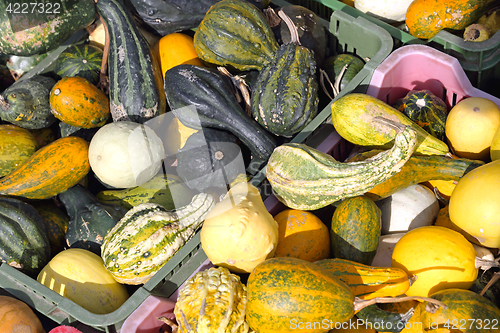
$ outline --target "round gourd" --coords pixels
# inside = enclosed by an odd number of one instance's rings
[[[405,294],[409,296],[422,296],[426,297],[440,290],[451,288],[469,289],[478,275],[478,270],[475,265],[476,251],[470,242],[461,234],[448,228],[437,226],[424,226],[408,231],[397,243],[393,252],[391,266],[404,269],[410,277],[416,274],[417,278]]]
[[[473,242],[487,247],[496,248],[500,247],[500,225],[497,220],[500,215],[500,160],[496,160],[474,169],[459,180],[450,198],[449,207],[449,215],[450,219],[455,225],[463,230],[469,235],[467,238]]]
[[[445,130],[448,141],[455,155],[459,157],[488,161],[490,157],[490,147],[496,131],[500,126],[500,108],[493,102],[487,98],[477,97],[471,97],[462,100],[451,109],[447,118]]]
[[[391,195],[390,197],[377,201],[376,205],[380,208],[382,217],[382,234],[386,234],[398,232],[403,232],[423,226],[432,225],[440,209],[439,204],[433,192],[429,188],[418,184],[409,186]]]
[[[321,67],[324,69],[328,76],[329,80],[333,83],[336,81],[342,70],[345,65],[347,66],[341,78],[340,82],[339,91],[343,90],[348,83],[353,79],[360,70],[364,67],[365,63],[362,59],[357,56],[353,54],[347,53],[341,53],[336,55],[328,57],[323,63]]]
[[[407,9],[413,0],[354,0],[354,7],[364,13],[366,13],[379,19],[386,22],[393,23],[400,22],[404,21]]]
[[[165,72],[176,65],[185,64],[189,64],[203,66],[203,64],[196,53],[194,46],[193,39],[191,36],[178,32],[164,35],[155,45],[154,50],[156,56],[159,61],[163,79],[165,76]]]
[[[110,117],[109,101],[104,93],[86,79],[82,77],[77,76],[73,77],[65,77],[58,81],[51,90],[50,97],[51,112],[59,120],[69,125],[84,128],[91,128],[103,126]]]
[[[208,128],[204,129],[191,135],[186,141],[183,147],[177,151],[177,165],[176,169],[177,173],[184,181],[189,188],[203,191],[211,187],[225,188],[240,174],[245,174],[245,164],[235,137],[224,131]]]
[[[3,177],[15,169],[32,155],[38,148],[38,144],[34,136],[28,130],[14,125],[5,124],[0,126],[0,177]]]
[[[42,270],[37,277],[37,281],[54,291],[74,302],[83,308],[94,314],[107,314],[112,312],[119,308],[128,298],[128,293],[125,287],[117,282],[104,266],[103,260],[97,255],[87,250],[71,248],[61,252],[52,258],[49,262]]]
[[[396,101],[393,106],[407,116],[426,131],[437,138],[442,140],[445,132],[445,127],[448,111],[445,102],[428,90],[411,90],[402,98]]]
[[[369,265],[374,257],[377,249],[381,226],[381,212],[374,201],[363,195],[344,199],[336,208],[332,218],[331,227],[331,243],[332,253],[335,258],[347,259],[364,264]]]
[[[62,53],[59,56],[55,64],[54,72],[63,78],[66,77],[72,77],[76,76],[84,78],[94,85],[98,83],[102,62],[103,52],[98,46],[88,45],[74,45],[68,48]]]
[[[38,333],[45,333],[45,331],[40,320],[30,307],[25,303],[13,297],[4,295],[0,295],[0,325],[2,332],[9,333],[21,332]]]
[[[94,173],[103,183],[116,188],[128,188],[141,185],[155,176],[160,169],[164,155],[163,143],[152,129],[145,125],[129,121],[121,121],[107,124],[100,128],[91,140],[89,148],[89,159],[90,165]]]
[[[402,237],[405,233],[401,232],[402,233],[396,233],[379,236],[379,241],[376,252],[375,256],[372,261],[371,265],[381,267],[390,267],[391,265],[392,255],[394,248],[396,244]]]
[[[330,237],[328,228],[317,216],[310,212],[290,209],[287,209],[274,216],[274,218],[278,224],[278,242],[275,254],[275,257],[293,257],[313,262],[318,260],[325,259],[330,257]]]

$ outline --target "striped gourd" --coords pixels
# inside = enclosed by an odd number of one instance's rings
[[[128,120],[142,123],[165,112],[166,108],[166,103],[161,72],[159,66],[147,41],[140,32],[131,14],[120,0],[98,0],[97,5],[97,11],[106,27],[109,35],[109,45],[108,66],[110,110],[114,121]]]
[[[29,158],[38,148],[38,144],[32,133],[26,129],[14,125],[4,124],[0,126],[0,177],[3,177],[12,171]]]
[[[55,65],[55,72],[62,77],[70,77],[79,76],[85,78],[92,84],[97,85],[102,62],[103,52],[99,47],[92,45],[73,45],[60,54]]]
[[[176,210],[169,211],[160,205],[152,203],[144,203],[136,206],[127,212],[124,216],[106,235],[101,246],[101,256],[107,269],[118,282],[126,284],[142,284],[148,281],[194,234],[203,221],[207,213],[213,206],[215,201],[211,195],[204,193],[199,193],[193,197],[191,203]]]
[[[338,162],[330,155],[321,152],[304,144],[290,143],[284,144],[278,147],[273,151],[266,168],[266,175],[277,198],[290,208],[302,210],[315,210],[347,197],[353,197],[362,194],[396,174],[411,156],[417,143],[417,133],[413,128],[384,119],[377,118],[377,122],[386,126],[390,124],[396,128],[396,134],[393,148],[364,161],[344,163]]]
[[[251,102],[252,116],[261,125],[269,131],[274,134],[286,137],[290,137],[303,129],[317,114],[318,98],[318,84],[316,76],[316,62],[313,54],[308,48],[292,43],[282,45],[268,64],[261,69],[254,87]]]
[[[354,295],[362,299],[372,299],[376,297],[398,296],[404,294],[408,289],[410,285],[410,279],[407,273],[402,269],[394,267],[379,267],[362,264],[351,260],[336,258],[330,258],[317,261],[315,263],[328,270],[349,286]]]

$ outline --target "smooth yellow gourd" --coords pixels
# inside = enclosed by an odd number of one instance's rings
[[[240,182],[233,186],[219,203],[208,213],[200,233],[202,247],[208,258],[214,265],[226,267],[232,272],[241,273],[249,273],[256,266],[263,261],[274,256],[278,241],[278,224],[267,210],[258,189],[250,183]]]
[[[490,150],[490,157],[492,161],[500,159],[500,126],[495,133],[491,143]]]
[[[193,38],[183,33],[177,32],[163,36],[155,45],[154,50],[155,54],[160,63],[161,71],[164,79],[166,71],[175,66],[182,64],[188,64],[200,66],[204,66],[200,59],[199,59],[194,47]]]
[[[52,258],[46,266],[42,269],[37,278],[37,281],[54,291],[74,302],[90,312],[97,314],[107,314],[112,312],[119,308],[128,298],[128,293],[124,285],[119,284],[106,269],[101,257],[87,250],[75,248],[71,248],[62,251]]]
[[[500,225],[499,221],[500,213],[500,160],[496,160],[481,166],[471,171],[459,180],[450,198],[449,207],[449,212],[450,220],[458,227],[467,232],[469,240],[477,244],[487,247],[496,248],[500,247]]]
[[[425,226],[408,231],[397,243],[393,252],[391,266],[401,268],[410,276],[416,275],[416,280],[405,293],[409,296],[422,296],[426,297],[440,290],[448,288],[458,288],[467,289],[471,287],[479,272],[476,266],[476,251],[470,242],[460,233],[445,227],[437,226]]]

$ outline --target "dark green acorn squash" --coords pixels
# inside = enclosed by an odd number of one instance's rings
[[[68,77],[79,76],[84,78],[94,85],[98,85],[100,71],[102,62],[103,52],[101,49],[95,46],[85,44],[87,45],[73,45],[60,54],[55,64],[54,72],[62,77]]]
[[[101,245],[104,237],[109,230],[125,215],[128,210],[118,205],[105,204],[100,202],[89,190],[78,184],[57,196],[65,208],[70,218],[67,231],[65,236],[68,247],[73,248],[82,248],[93,252],[100,256],[101,253]]]
[[[311,10],[299,5],[287,5],[275,9],[276,15],[279,10],[282,10],[292,21],[297,28],[300,45],[312,50],[318,67],[321,65],[325,57],[327,46],[327,37],[325,28],[319,16]],[[291,42],[291,38],[290,31],[286,23],[280,19],[279,24],[273,28],[276,38],[279,44],[287,44]]]
[[[97,5],[97,11],[109,34],[109,45],[108,66],[110,111],[112,115],[113,121],[127,120],[142,123],[166,112],[166,103],[161,72],[159,64],[156,60],[149,44],[138,28],[130,13],[121,0],[98,0]]]
[[[0,118],[15,125],[28,129],[39,129],[47,127],[56,122],[56,118],[52,115],[49,100],[50,91],[56,82],[52,78],[39,75],[36,75],[28,79],[17,81],[4,91],[0,97]]]
[[[365,63],[363,60],[356,55],[348,53],[342,53],[332,56],[328,57],[321,66],[328,76],[329,80],[333,83],[337,80],[344,66],[347,65],[345,70],[340,79],[339,91],[343,90],[345,87],[357,74],[364,67]]]
[[[428,90],[411,90],[405,96],[394,103],[393,107],[400,111],[420,126],[431,135],[441,140],[444,138],[445,131],[445,127],[448,111],[447,107],[444,101]]]
[[[73,1],[64,1],[46,2],[44,6],[39,6],[45,2],[37,2],[37,7],[31,6],[20,6],[16,7],[16,4],[29,4],[29,1],[24,2],[0,1],[0,53],[23,56],[30,56],[45,53],[54,50],[79,30],[88,26],[94,21],[96,10],[94,0],[75,0]],[[17,7],[19,14],[13,14]]]
[[[236,138],[228,133],[224,131],[208,128],[193,134],[188,138],[183,148],[179,149],[177,155],[177,173],[184,181],[187,186],[198,191],[203,191],[210,187],[227,188],[239,174],[246,174],[245,167],[240,148],[236,143]]]
[[[49,240],[43,219],[33,206],[17,199],[4,197],[0,197],[0,260],[5,263],[18,269],[29,276],[34,277],[47,263],[50,259],[51,252]]]
[[[206,62],[222,66],[226,66],[243,71],[254,69],[259,70],[271,60],[279,46],[268,22],[261,10],[249,2],[241,0],[222,0],[213,5],[206,14],[198,27],[194,36],[194,46],[199,58]]]
[[[195,129],[200,129],[208,127],[228,131],[235,135],[251,152],[254,159],[266,161],[276,147],[276,143],[273,137],[244,111],[238,102],[228,79],[216,69],[205,68],[198,66],[185,64],[176,66],[166,72],[165,77],[165,92],[169,106],[182,124]]]
[[[252,92],[251,101],[252,117],[262,126],[272,133],[284,137],[290,137],[299,132],[317,115],[318,105],[318,85],[316,73],[316,63],[312,52],[308,48],[292,43],[281,45],[271,61],[260,70],[257,80]]]

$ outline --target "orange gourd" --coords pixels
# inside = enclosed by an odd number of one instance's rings
[[[110,116],[109,100],[103,92],[84,78],[75,76],[73,77],[65,77],[58,81],[51,90],[50,97],[51,112],[56,118],[65,123],[73,126],[85,128],[91,128],[103,126]]]
[[[204,66],[199,58],[194,48],[193,38],[185,34],[176,32],[178,33],[172,33],[164,36],[155,44],[154,49],[156,57],[159,61],[163,78],[165,78],[165,72],[175,66],[182,64],[188,64],[200,66]]]
[[[32,155],[38,148],[38,144],[34,136],[28,130],[18,126],[9,124],[0,125],[0,177],[7,175],[18,167]]]
[[[274,218],[278,224],[278,243],[274,257],[293,257],[309,261],[315,261],[328,258],[330,255],[330,238],[329,231],[325,224],[316,216],[310,212],[290,209],[286,209],[275,216]]]
[[[25,303],[11,296],[1,295],[0,298],[0,324],[1,332],[6,333],[28,332],[31,333],[46,333],[39,319],[30,307]]]

